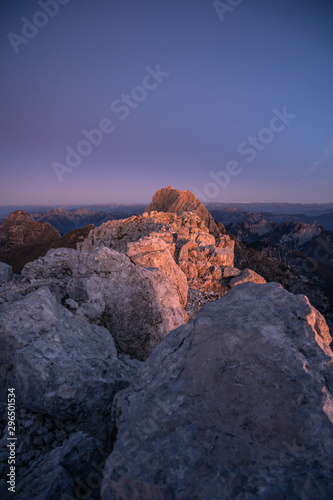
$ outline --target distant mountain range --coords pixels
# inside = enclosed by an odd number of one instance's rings
[[[18,208],[24,211],[30,215],[35,221],[43,223],[49,223],[58,231],[63,235],[69,232],[92,224],[98,226],[109,220],[116,220],[130,217],[132,215],[141,214],[144,210],[144,205],[127,205],[112,204],[108,205],[93,205],[86,207],[74,208],[76,207],[58,207],[30,206],[28,207],[22,206]],[[0,224],[3,223],[10,214],[17,210],[16,207],[10,206],[2,206],[0,209]]]
[[[269,203],[265,202],[251,203],[223,203],[217,202],[215,203],[209,203],[206,205],[209,211],[218,210],[223,210],[229,208],[235,208],[239,210],[255,213],[269,212],[275,214],[286,214],[295,215],[302,214],[311,217],[316,217],[316,216],[328,213],[333,213],[333,203],[319,204],[282,203]]]
[[[321,225],[325,230],[333,231],[333,203],[323,204],[301,204],[279,203],[208,203],[206,206],[216,222],[228,223],[253,222],[263,219],[279,223],[301,222]],[[122,204],[112,203],[106,204],[59,206],[43,206],[39,205],[29,206],[6,205],[0,206],[0,225],[13,212],[19,209],[29,213],[36,221],[48,222],[62,234],[89,224],[99,225],[106,221],[124,218],[143,213],[147,204]]]
[[[316,209],[314,205],[288,205],[291,211],[287,212],[280,204],[276,204],[275,213],[273,205],[270,206],[259,204],[232,206],[220,204],[209,205],[210,213],[217,222],[221,222],[225,225],[232,223],[253,223],[262,220],[275,222],[278,224],[282,223],[303,222],[309,224],[321,225],[325,229],[333,231],[333,208],[329,212],[329,205],[323,205],[323,209]],[[300,211],[296,212],[296,207]],[[281,211],[278,210],[280,207]]]

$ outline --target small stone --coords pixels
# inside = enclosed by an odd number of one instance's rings
[[[52,429],[53,427],[53,422],[50,420],[46,420],[45,423],[45,428],[46,426],[48,430]]]
[[[70,299],[65,300],[65,305],[67,305],[70,309],[75,310],[79,308],[78,304],[75,300],[68,298]]]
[[[63,442],[66,437],[66,433],[63,429],[61,430],[57,430],[55,433],[57,441],[61,442],[59,443]]]
[[[47,427],[43,426],[42,426],[37,430],[36,434],[39,436],[41,435],[45,435],[48,431]]]
[[[224,278],[233,277],[239,276],[241,273],[241,271],[237,268],[229,266],[225,266],[223,269],[223,276]]]
[[[36,446],[41,446],[43,444],[43,440],[42,436],[35,436],[33,440],[33,444]]]
[[[65,427],[66,432],[70,433],[74,431],[76,429],[76,425],[73,423],[68,423]]]
[[[55,436],[54,432],[50,432],[44,436],[44,442],[47,444],[51,443],[53,440],[54,442]]]
[[[30,419],[31,420],[28,420],[23,423],[23,427],[26,428],[27,428],[33,425],[34,423],[34,421]]]
[[[30,462],[33,457],[34,459],[35,454],[35,450],[30,450],[26,453],[25,453],[21,456],[22,460],[24,463],[28,463]]]
[[[58,429],[62,429],[64,426],[63,422],[59,420],[57,420],[55,421],[55,425]]]
[[[30,431],[32,434],[35,433],[40,426],[40,422],[36,421],[35,421],[32,426],[31,425]]]

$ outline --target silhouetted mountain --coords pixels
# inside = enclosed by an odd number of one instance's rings
[[[114,219],[114,216],[106,212],[92,211],[86,208],[69,211],[63,208],[58,208],[49,210],[41,215],[34,215],[37,222],[46,222],[50,224],[62,234],[65,234],[76,229],[78,229],[91,224],[98,226],[104,222]]]
[[[18,210],[11,214],[0,227],[0,261],[9,264],[13,267],[14,272],[19,272],[26,263],[37,258],[46,253],[48,249],[58,245],[61,239],[59,232],[53,228],[49,223],[40,223],[35,221],[27,214],[23,210]]]
[[[15,273],[19,273],[25,264],[45,255],[48,250],[61,247],[70,248],[76,248],[76,243],[83,241],[88,236],[89,231],[95,227],[91,225],[78,229],[74,230],[61,237],[59,232],[48,223],[34,221],[32,217],[21,210],[18,210],[9,215],[5,221],[0,227],[0,261],[8,264],[12,266]]]

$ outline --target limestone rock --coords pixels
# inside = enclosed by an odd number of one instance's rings
[[[231,249],[227,248],[215,248],[210,258],[210,262],[215,265],[224,266],[228,266],[233,267],[234,261],[234,253]]]
[[[333,403],[332,392],[333,382],[331,340],[325,320],[310,304],[305,296],[294,296],[275,283],[261,285],[245,283],[230,290],[222,299],[205,305],[195,320],[171,332],[156,348],[151,356],[141,367],[134,383],[116,396],[114,408],[118,431],[115,445],[106,465],[102,487],[102,499],[125,498],[129,500],[136,498],[173,499],[178,498],[219,500],[223,498],[248,499],[289,498],[325,500],[333,496]]]
[[[241,274],[241,270],[238,269],[238,268],[227,266],[226,265],[223,269],[223,276],[224,278],[233,277],[239,276]]]
[[[119,352],[127,354],[142,361],[149,355],[156,344],[170,331],[187,321],[188,317],[180,303],[176,287],[166,273],[154,268],[147,268],[135,264],[126,255],[104,247],[99,247],[89,252],[81,252],[71,249],[58,249],[49,251],[45,257],[26,265],[22,272],[23,277],[36,285],[38,279],[42,285],[53,284],[53,290],[59,301],[73,299],[79,306],[75,311],[75,315],[82,316],[89,321],[104,326],[111,332]],[[181,270],[172,274],[178,284],[184,297],[185,282],[181,283]],[[172,273],[171,264],[168,272]],[[167,257],[173,259],[166,253]],[[140,243],[136,248],[140,248]]]
[[[266,280],[261,276],[252,270],[250,269],[246,269],[242,271],[240,275],[234,278],[230,281],[230,286],[232,287],[243,283],[250,282],[256,283],[259,284],[265,284]]]
[[[77,426],[101,440],[106,439],[107,431],[105,418],[109,413],[114,393],[127,386],[136,372],[118,359],[114,342],[109,332],[103,327],[87,323],[84,319],[74,315],[56,302],[55,298],[47,288],[43,288],[11,304],[0,305],[0,396],[2,401],[6,396],[7,387],[15,387],[18,402],[29,410],[53,416],[64,421],[69,420],[77,422]]]
[[[168,185],[167,187],[159,190],[155,193],[150,204],[146,209],[146,212],[156,211],[161,212],[169,212],[179,214],[186,212],[194,212],[203,220],[210,233],[216,236],[220,234],[220,230],[207,209],[194,195],[194,194],[187,190],[183,191],[175,189]]]
[[[86,240],[77,248],[84,252],[100,246],[105,246],[123,253],[128,251],[128,245],[136,242],[145,237],[162,239],[176,263],[187,278],[189,287],[205,291],[211,286],[217,293],[223,291],[221,280],[208,274],[208,270],[215,266],[234,266],[234,248],[235,242],[227,235],[221,235],[216,238],[211,235],[201,219],[195,213],[184,212],[180,215],[152,211],[141,216],[135,216],[119,221],[109,221],[90,232]],[[165,266],[161,267],[157,261],[155,265],[165,272]],[[147,252],[150,246],[146,246]]]
[[[188,286],[186,276],[176,264],[167,247],[167,244],[160,238],[147,237],[139,240],[136,242],[128,243],[126,255],[136,264],[148,267],[156,267],[166,274],[171,279],[177,290],[181,304],[184,308],[187,300]]]

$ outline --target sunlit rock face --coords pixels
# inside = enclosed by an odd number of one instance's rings
[[[162,240],[165,244],[168,251],[187,279],[189,287],[204,291],[211,290],[222,295],[226,290],[225,286],[221,281],[224,267],[234,267],[234,242],[227,234],[215,236],[210,233],[204,222],[197,214],[190,212],[185,212],[180,215],[170,213],[152,211],[139,216],[133,216],[129,218],[115,221],[109,221],[91,231],[86,239],[78,247],[82,252],[101,246],[105,246],[131,256],[136,248],[142,248],[140,261],[143,265],[149,261],[148,257],[143,258],[143,253],[150,254],[150,250],[147,238],[154,240],[154,245],[162,245],[157,243],[156,239]],[[166,272],[165,258],[155,259],[155,266]],[[184,302],[184,292],[180,291],[181,301]],[[178,278],[174,283],[179,290]]]
[[[146,212],[156,211],[163,212],[169,212],[177,214],[181,214],[184,212],[192,212],[197,214],[209,230],[210,233],[216,236],[220,234],[220,230],[207,209],[195,196],[193,193],[187,190],[183,191],[175,189],[168,185],[167,187],[159,190],[155,193],[150,204],[146,209]]]

